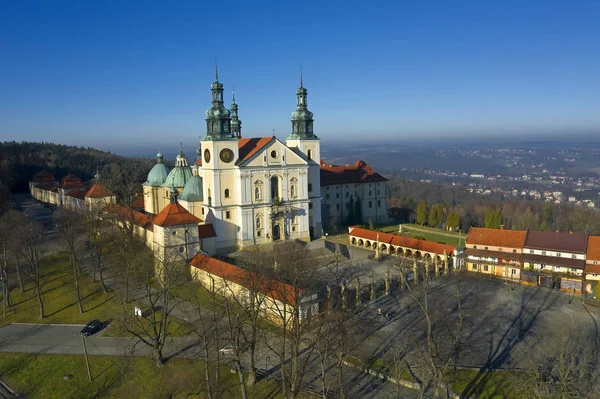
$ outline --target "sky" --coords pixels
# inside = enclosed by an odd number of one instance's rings
[[[315,131],[324,143],[393,141],[474,137],[589,133],[600,132],[600,1],[507,0],[501,1],[422,0],[368,1],[123,1],[30,1],[0,1],[0,140],[43,141],[89,146],[123,153],[122,149],[191,146],[205,133],[204,113],[210,106],[210,85],[214,80],[214,57],[218,59],[219,77],[225,88],[226,105],[230,103],[234,85],[244,137],[276,135],[285,140],[291,129],[290,116],[295,106],[301,64],[310,109],[314,113]]]

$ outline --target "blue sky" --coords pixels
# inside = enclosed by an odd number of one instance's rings
[[[295,90],[298,86],[299,65],[303,64],[310,109],[315,113],[315,131],[324,141],[392,139],[397,142],[418,137],[447,137],[534,133],[579,132],[600,132],[600,1],[480,1],[262,1],[161,1],[0,1],[0,140],[42,140],[116,150],[120,147],[190,144],[205,132],[204,112],[210,105],[210,84],[214,79],[213,57],[219,58],[220,80],[225,84],[227,104],[234,84],[245,136],[275,135],[284,139],[290,131],[290,115],[295,107]]]

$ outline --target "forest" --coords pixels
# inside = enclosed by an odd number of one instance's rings
[[[41,142],[12,142],[0,142],[0,180],[5,188],[9,191],[15,193],[28,192],[28,181],[41,170],[45,169],[52,173],[59,180],[67,174],[72,173],[85,181],[91,179],[95,174],[98,168],[102,169],[105,165],[112,164],[131,165],[148,171],[153,165],[153,160],[140,158],[129,158],[87,147],[81,147]]]
[[[389,207],[405,209],[409,215],[407,220],[424,225],[466,231],[472,226],[481,227],[523,230],[529,229],[545,231],[584,233],[596,235],[600,234],[600,212],[596,209],[578,206],[568,203],[555,204],[541,201],[505,199],[500,196],[483,198],[470,192],[463,186],[445,186],[398,178],[389,178],[388,187],[390,192]]]

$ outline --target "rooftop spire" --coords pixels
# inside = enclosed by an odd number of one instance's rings
[[[299,66],[300,70],[300,88],[303,88],[303,66],[301,65]]]
[[[217,64],[218,58],[216,57],[214,58],[215,66],[215,71],[216,81],[220,80],[218,78],[218,62]]]
[[[232,103],[235,104],[235,87],[233,84],[232,89]]]

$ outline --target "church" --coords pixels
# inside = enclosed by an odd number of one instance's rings
[[[292,114],[292,131],[284,143],[274,136],[253,138],[242,138],[242,126],[234,96],[230,109],[225,108],[223,96],[224,88],[215,69],[216,80],[211,85],[212,105],[206,112],[206,134],[201,139],[195,162],[189,162],[182,149],[176,159],[174,168],[170,170],[165,164],[163,154],[159,151],[155,165],[148,174],[147,181],[143,184],[144,210],[147,214],[157,215],[174,200],[199,220],[199,225],[212,225],[215,238],[210,240],[213,248],[205,248],[210,253],[226,253],[243,247],[283,240],[307,240],[319,238],[322,234],[320,164],[320,139],[315,134],[313,128],[313,114],[307,108],[307,91],[300,76],[300,87],[296,90],[297,104]]]

